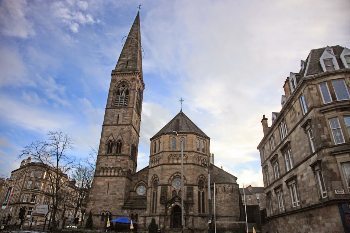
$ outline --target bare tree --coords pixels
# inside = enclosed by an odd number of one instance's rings
[[[91,186],[94,174],[95,166],[96,162],[97,150],[93,148],[91,148],[91,153],[90,151],[89,156],[90,157],[85,160],[78,163],[75,167],[72,177],[76,182],[76,184],[78,188],[78,196],[74,214],[74,218],[77,218],[78,213],[79,209],[83,215],[84,214],[88,196]]]
[[[72,140],[65,134],[62,132],[52,131],[48,133],[48,137],[46,140],[34,142],[24,148],[20,156],[21,157],[26,157],[30,156],[32,159],[45,165],[46,173],[48,178],[50,190],[48,194],[51,199],[51,225],[53,229],[57,229],[57,216],[58,210],[63,201],[65,196],[64,185],[65,182],[68,182],[68,176],[66,175],[72,167],[73,161],[72,157],[67,154],[72,147]]]

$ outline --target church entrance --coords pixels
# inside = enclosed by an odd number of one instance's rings
[[[171,228],[180,228],[182,227],[181,220],[181,207],[177,205],[176,205],[172,208],[171,217]]]

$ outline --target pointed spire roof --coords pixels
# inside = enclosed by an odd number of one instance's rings
[[[142,59],[141,42],[140,23],[140,19],[139,12],[138,12],[133,23],[133,24],[127,37],[121,53],[120,55],[114,71],[117,72],[123,73],[124,72],[142,72]]]
[[[192,133],[205,138],[210,138],[197,126],[181,111],[168,123],[157,133],[151,138],[151,140],[162,135],[169,134],[173,134],[175,130],[178,133]]]

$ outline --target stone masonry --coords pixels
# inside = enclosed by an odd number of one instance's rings
[[[280,112],[272,114],[272,125],[268,127],[267,118],[263,116],[262,123],[264,136],[259,145],[266,197],[267,221],[263,232],[350,232],[350,226],[347,220],[350,216],[349,206],[350,202],[350,90],[350,50],[340,46],[333,46],[312,50],[306,60],[301,62],[301,70],[297,73],[290,73],[284,84],[285,93],[282,97],[282,108]]]

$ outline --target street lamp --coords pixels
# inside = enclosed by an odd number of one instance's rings
[[[180,139],[181,153],[181,218],[182,232],[183,232],[185,227],[184,212],[184,174],[183,157],[183,139]],[[178,132],[177,131],[173,131],[174,135],[175,133],[177,137],[178,136]]]

